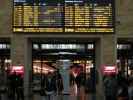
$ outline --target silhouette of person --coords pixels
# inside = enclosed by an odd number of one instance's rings
[[[24,99],[23,92],[23,79],[21,75],[22,74],[18,74],[16,78],[16,84],[17,82],[16,87],[17,100],[23,100]]]

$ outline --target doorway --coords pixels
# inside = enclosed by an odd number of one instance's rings
[[[38,92],[42,89],[44,82],[44,77],[48,77],[49,75],[50,74],[54,76],[56,80],[56,89],[57,95],[68,94],[71,96],[81,96],[81,99],[79,100],[85,100],[85,97],[87,94],[95,91],[95,85],[93,84],[95,81],[95,43],[93,42],[89,43],[57,43],[53,44],[39,43],[33,43],[32,48],[32,70],[33,76],[32,74],[33,84],[33,91],[36,93],[40,93]]]
[[[133,76],[133,43],[126,42],[128,43],[118,43],[117,46],[117,53],[118,51],[117,58],[117,64],[119,72],[121,72],[127,79]]]
[[[6,42],[0,42],[0,91],[1,93],[5,93],[6,91],[7,86],[8,82],[9,69],[11,65],[10,52],[10,44]]]

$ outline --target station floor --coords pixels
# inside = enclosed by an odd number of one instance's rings
[[[62,95],[64,94],[58,95],[54,95],[53,98],[49,99],[52,100],[97,100],[95,99],[94,98],[94,94],[88,94],[87,92],[87,94],[83,91],[85,91],[85,88],[83,87],[80,88],[80,92],[77,92],[78,90],[75,85],[72,87],[70,87],[70,94],[68,95]],[[32,99],[33,100],[49,100],[46,96],[42,96],[38,93],[34,93]],[[8,98],[6,93],[2,94],[1,95],[1,99],[0,100],[13,100],[10,98]]]
[[[79,90],[75,87],[77,86],[74,86],[70,88],[70,94],[68,95],[57,95],[59,96],[55,95],[53,97],[54,99],[53,100],[95,100],[92,98],[92,94],[87,94],[83,91],[85,91],[85,88],[83,87],[80,88],[80,92],[78,93],[77,91]],[[47,100],[47,97],[45,96],[40,96],[39,94],[35,94],[34,96],[34,100]],[[52,97],[51,99],[52,100]]]

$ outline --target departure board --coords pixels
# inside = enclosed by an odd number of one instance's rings
[[[13,7],[13,32],[76,32],[105,33],[114,33],[114,0],[14,0]]]

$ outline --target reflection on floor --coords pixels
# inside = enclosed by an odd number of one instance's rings
[[[54,99],[49,99],[52,100],[93,100],[91,98],[91,94],[85,93],[85,87],[82,86],[78,89],[76,84],[74,84],[74,85],[70,87],[70,95],[56,95],[55,94]],[[50,100],[45,98],[47,97],[45,96],[40,96],[39,94],[35,94],[34,96],[34,100]]]
[[[81,86],[79,89],[75,83],[72,87],[71,85],[70,92],[71,90],[70,95],[72,97],[79,97],[75,100],[91,100],[89,98],[89,94],[85,93],[85,87]]]

